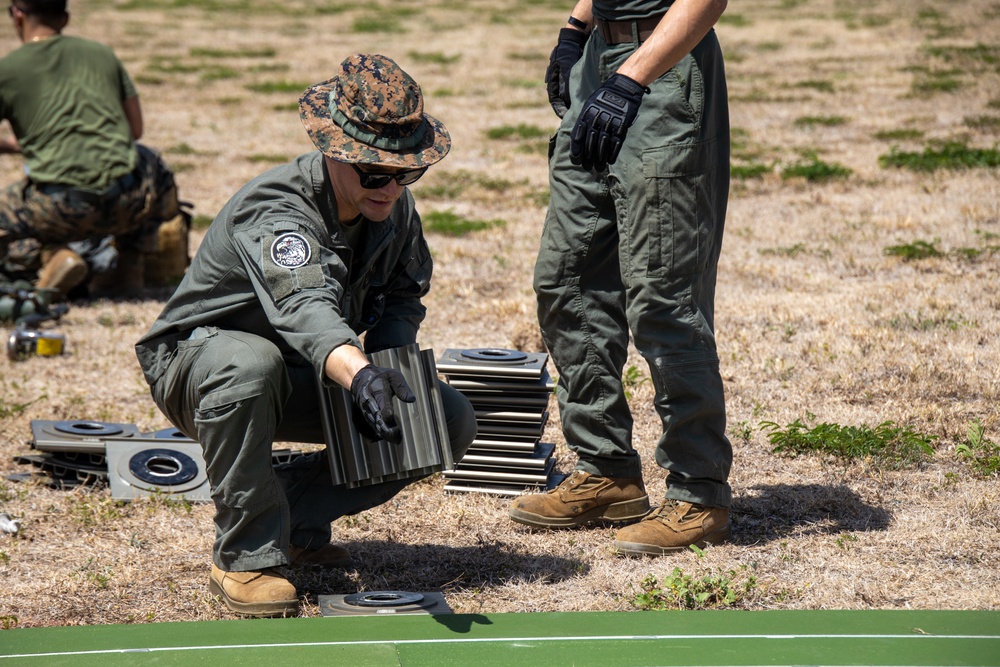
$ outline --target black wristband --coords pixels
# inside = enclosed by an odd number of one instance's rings
[[[580,30],[585,32],[589,32],[589,25],[583,21],[571,15],[567,20],[568,24]]]

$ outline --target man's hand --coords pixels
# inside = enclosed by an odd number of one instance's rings
[[[417,399],[406,383],[401,373],[393,369],[379,367],[369,364],[357,372],[352,380],[350,389],[355,406],[363,418],[365,423],[378,439],[388,441],[394,444],[401,444],[402,434],[397,422],[392,400],[394,396],[407,403],[412,403]]]
[[[550,61],[545,73],[545,81],[549,102],[558,117],[564,117],[570,105],[569,80],[570,70],[582,55],[588,35],[582,31],[571,28],[562,28],[559,33],[557,44],[550,54]]]
[[[629,128],[635,120],[643,95],[649,90],[627,76],[615,73],[588,98],[572,131],[570,153],[571,161],[588,169],[594,168],[602,169],[616,160]]]

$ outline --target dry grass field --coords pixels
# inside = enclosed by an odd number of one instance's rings
[[[357,566],[347,571],[288,571],[301,592],[303,616],[318,616],[317,595],[372,590],[443,591],[453,611],[467,613],[641,609],[654,598],[670,608],[730,605],[742,609],[1000,609],[1000,487],[996,466],[973,467],[963,451],[985,458],[1000,444],[1000,185],[996,153],[1000,131],[1000,3],[995,0],[733,0],[717,30],[727,58],[734,143],[734,179],[719,275],[717,330],[733,442],[734,538],[726,545],[655,559],[621,559],[612,554],[613,527],[536,533],[510,523],[504,497],[444,493],[440,475],[414,485],[383,507],[335,523],[334,537],[351,549]],[[207,223],[241,184],[268,167],[312,148],[295,111],[300,90],[329,76],[351,52],[378,51],[393,57],[422,84],[428,111],[444,121],[454,138],[453,153],[414,187],[437,266],[420,345],[434,349],[492,346],[536,349],[531,273],[547,199],[546,142],[557,124],[540,81],[556,34],[572,4],[564,0],[378,0],[361,4],[330,0],[72,0],[69,32],[112,44],[138,83],[146,120],[145,142],[163,152],[198,220]],[[0,628],[235,618],[207,589],[213,528],[211,506],[158,499],[115,503],[105,487],[62,490],[0,479],[0,510],[23,521],[19,536],[0,534]],[[158,314],[167,293],[150,290],[142,300],[75,302],[57,327],[69,339],[66,356],[0,363],[0,475],[24,471],[11,457],[28,451],[31,419],[93,419],[159,429],[169,426],[150,399],[131,347]],[[885,422],[933,446],[933,453],[916,460],[777,453],[770,437],[794,434],[796,420],[808,434],[872,431]],[[645,363],[634,352],[627,367],[639,449],[651,495],[662,496],[663,476],[651,457],[658,430]],[[553,405],[545,439],[557,443],[559,471],[573,469]],[[18,178],[21,160],[2,156],[0,183]],[[454,235],[441,225],[449,217],[482,229]],[[716,594],[698,602],[675,594],[683,588]],[[0,33],[3,54],[19,45],[11,29]]]

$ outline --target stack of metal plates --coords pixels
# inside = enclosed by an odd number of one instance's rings
[[[546,368],[547,354],[493,348],[447,349],[437,363],[437,370],[446,377],[449,384],[468,398],[475,409],[479,432],[468,452],[457,464],[455,470],[443,472],[447,482],[444,489],[455,492],[474,492],[516,496],[527,491],[552,487],[554,444],[540,441],[548,418],[547,406],[554,384]]]
[[[150,495],[167,495],[192,501],[210,501],[210,490],[200,445],[173,428],[142,434],[135,425],[103,422],[83,419],[58,421],[32,420],[30,446],[39,453],[16,455],[12,459],[17,463],[31,466],[30,472],[12,474],[6,478],[12,481],[37,481],[54,488],[70,488],[81,485],[109,485],[113,499],[127,500]],[[296,450],[276,449],[272,454],[272,464],[277,465],[302,454]]]

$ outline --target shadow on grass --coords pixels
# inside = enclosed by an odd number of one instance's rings
[[[588,567],[581,561],[540,553],[529,553],[499,541],[483,541],[479,545],[458,547],[429,544],[403,544],[386,541],[364,541],[346,544],[354,560],[354,567],[349,569],[298,569],[289,571],[289,579],[314,602],[318,595],[353,593],[359,591],[388,591],[431,592],[458,588],[471,590],[502,586],[522,580],[557,582],[586,573]]]
[[[745,545],[756,545],[793,536],[828,535],[850,532],[883,531],[887,529],[891,520],[891,514],[883,509],[866,503],[850,488],[844,485],[779,484],[749,487],[748,492],[733,499],[733,543]]]

